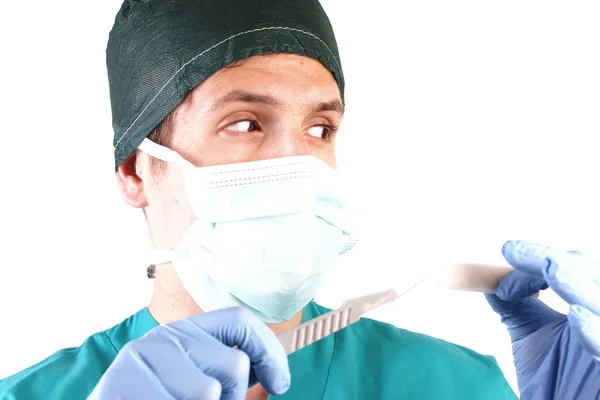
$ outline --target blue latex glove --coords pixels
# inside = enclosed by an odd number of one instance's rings
[[[287,356],[273,332],[249,312],[240,308],[230,308],[201,314],[152,329],[144,337],[126,344],[103,376],[88,399],[149,399],[240,400],[245,399],[248,387],[258,382],[271,394],[283,394],[290,386],[290,375]]]
[[[516,270],[500,281],[495,295],[486,295],[488,301],[507,327],[511,337],[521,399],[558,399],[562,400],[587,399],[600,399],[600,264],[574,252],[565,252],[528,242],[512,241],[505,244],[502,250],[504,257]],[[530,296],[548,287],[552,288],[558,295],[571,305],[568,316],[558,313],[536,298]]]

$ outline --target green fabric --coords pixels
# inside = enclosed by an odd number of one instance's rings
[[[108,330],[92,335],[79,347],[60,350],[41,362],[21,372],[0,381],[0,400],[35,400],[84,399],[89,395],[104,372],[112,362],[121,348],[128,342],[142,336],[151,329],[158,325],[145,307],[129,318]]]
[[[290,355],[289,359],[292,376],[292,383],[289,391],[284,396],[270,396],[271,399],[293,400],[300,399],[338,400],[367,399],[387,399],[420,400],[424,399],[463,400],[513,400],[518,399],[504,377],[493,357],[486,357],[466,348],[424,335],[396,328],[392,325],[369,319],[363,319],[355,324],[304,349]],[[305,310],[304,321],[330,311],[312,302]]]
[[[180,103],[188,92],[208,77],[225,66],[235,61],[257,55],[288,52],[315,58],[332,72],[338,83],[343,100],[344,80],[335,37],[329,20],[318,0],[124,0],[110,33],[106,53],[113,121],[115,166],[121,164],[153,129]]]
[[[483,356],[465,348],[424,335],[406,331],[378,321],[364,319],[353,325],[289,356],[292,379],[291,389],[284,396],[270,396],[270,399],[294,400],[411,399],[478,400],[513,400],[517,398],[507,383],[493,358]],[[89,394],[124,344],[141,336],[157,325],[145,308],[109,330],[90,336],[81,347],[61,350],[42,362],[0,382],[0,400],[22,399],[85,399]],[[305,309],[303,322],[330,311],[311,302]]]

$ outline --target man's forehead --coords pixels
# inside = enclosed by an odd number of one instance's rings
[[[232,103],[239,103],[260,104],[278,108],[285,108],[288,104],[289,99],[280,97],[272,94],[265,94],[249,90],[237,89],[233,89],[216,98],[211,102],[207,104],[206,114],[210,114]],[[344,113],[344,107],[339,97],[335,98],[316,98],[304,101],[302,105],[311,112],[322,112],[331,111],[343,115]],[[303,96],[297,96],[297,100]]]
[[[317,60],[308,57],[287,53],[256,56],[238,61],[222,69],[193,89],[189,94],[190,102],[196,106],[204,108],[206,113],[212,113],[225,106],[235,103],[250,103],[266,105],[272,107],[282,108],[292,103],[296,104],[301,103],[304,108],[309,108],[313,111],[332,111],[340,114],[344,114],[344,108],[337,83],[330,71]]]

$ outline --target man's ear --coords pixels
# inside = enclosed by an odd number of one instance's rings
[[[116,176],[118,185],[124,200],[133,207],[138,208],[143,208],[149,205],[145,189],[145,182],[140,174],[140,170],[138,164],[138,156],[139,152],[136,149],[117,169]]]

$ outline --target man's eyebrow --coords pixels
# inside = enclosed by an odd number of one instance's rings
[[[230,92],[213,103],[207,113],[211,113],[228,103],[235,102],[260,103],[277,107],[282,107],[283,103],[271,96],[240,90],[235,90]],[[344,107],[339,99],[335,99],[330,101],[318,103],[312,107],[312,112],[334,111],[344,115]]]
[[[333,111],[338,113],[342,115],[344,114],[344,107],[340,100],[338,99],[337,99],[326,102],[319,103],[313,108],[313,112]]]
[[[235,90],[230,92],[213,103],[207,113],[211,113],[228,103],[235,102],[260,103],[278,107],[282,106],[281,102],[271,96],[254,93],[241,90]]]

